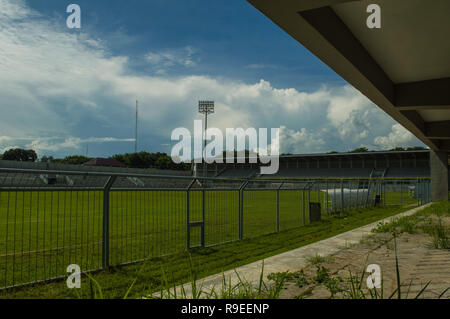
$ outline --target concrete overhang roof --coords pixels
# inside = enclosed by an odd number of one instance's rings
[[[247,0],[254,6],[299,42],[353,86],[432,149],[450,151],[450,0],[266,0]],[[367,8],[370,4],[378,4],[381,8],[381,18],[382,24],[380,29],[368,29],[366,22],[368,17]]]

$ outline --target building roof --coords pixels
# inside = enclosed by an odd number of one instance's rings
[[[315,55],[349,83],[370,99],[375,104],[412,133],[431,149],[437,151],[450,151],[450,43],[448,36],[450,29],[450,0],[415,0],[403,1],[381,0],[374,1],[381,9],[381,29],[372,29],[367,26],[368,6],[372,2],[357,0],[247,0],[254,6]]]
[[[429,150],[417,150],[413,151],[383,151],[361,152],[349,152],[327,153],[305,154],[283,155],[279,158],[296,158],[311,157],[315,158],[320,157],[366,157],[370,158],[377,157],[409,157],[411,158],[421,156],[425,157],[429,156]]]
[[[380,159],[391,158],[389,159],[397,158],[408,159],[406,158],[415,159],[413,158],[422,159],[429,159],[430,150],[414,150],[410,151],[383,151],[361,152],[321,153],[305,154],[301,154],[283,155],[279,156],[280,160],[290,160],[288,159],[297,160],[304,160],[308,159],[315,160],[319,159],[322,160],[328,159],[332,160],[340,158],[345,159]],[[237,157],[234,159],[232,158],[223,158],[226,163],[228,159],[231,163],[233,159],[234,160],[241,159],[244,157]],[[198,163],[198,165],[202,165],[202,163]],[[255,158],[254,156],[249,158]],[[249,159],[246,156],[245,159]]]
[[[126,165],[114,159],[108,158],[94,158],[83,164],[85,166],[94,166],[113,167],[127,167]]]

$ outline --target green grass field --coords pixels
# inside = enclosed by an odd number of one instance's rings
[[[0,192],[0,288],[67,275],[66,269],[69,264],[79,264],[82,270],[95,270],[101,268],[102,247],[103,193],[96,191],[68,191],[64,192]],[[187,217],[186,219],[186,191],[139,191],[127,192],[112,191],[110,198],[110,265],[117,265],[139,260],[171,255],[184,252],[186,248]],[[238,240],[239,219],[238,200],[238,191],[205,191],[205,245],[209,246]],[[244,194],[243,207],[243,229],[244,239],[254,238],[259,236],[276,232],[276,191],[246,190]],[[304,221],[308,222],[308,213],[303,198],[307,199],[307,193],[302,191],[282,190],[279,196],[279,230],[284,231],[302,226]],[[190,222],[202,221],[202,191],[190,191]],[[200,245],[200,227],[192,227],[190,246]],[[399,204],[400,193],[386,193],[387,204]],[[324,193],[310,192],[311,201],[319,201],[324,204]],[[405,193],[401,195],[403,205],[417,203]],[[325,223],[330,217],[323,211],[322,215]]]
[[[169,285],[185,283],[191,281],[191,269],[199,279],[200,278],[231,269],[324,239],[402,212],[410,208],[406,207],[390,206],[391,207],[353,210],[340,215],[336,215],[325,218],[322,222],[317,222],[271,234],[244,239],[244,240],[206,248],[195,249],[148,260],[142,263],[112,268],[108,271],[101,271],[93,274],[94,278],[101,285],[105,298],[122,298],[125,294],[133,281],[137,280],[130,294],[129,298],[138,298],[148,295],[166,286],[164,278],[167,278]],[[79,292],[67,288],[64,280],[7,290],[0,290],[0,298],[78,298],[80,293],[83,298],[92,298],[91,290],[88,277],[82,276],[82,288]]]

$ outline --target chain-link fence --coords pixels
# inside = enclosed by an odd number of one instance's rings
[[[50,171],[11,169],[0,169],[0,289],[67,277],[67,265],[78,264],[83,271],[93,271],[167,255],[198,247],[211,246],[299,227],[348,210],[387,205],[417,206],[430,201],[430,183],[428,179],[383,179],[269,180],[256,179],[196,178],[185,176],[168,176],[98,172]]]

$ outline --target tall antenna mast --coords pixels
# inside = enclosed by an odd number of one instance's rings
[[[135,134],[136,132],[135,139],[135,153],[137,153],[138,147],[138,100],[136,100],[136,121]]]

